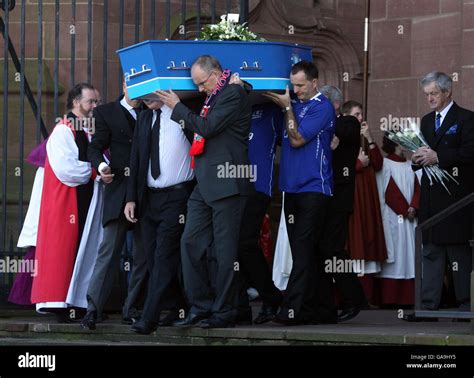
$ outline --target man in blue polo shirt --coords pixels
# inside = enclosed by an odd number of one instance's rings
[[[293,266],[282,305],[275,321],[288,325],[323,323],[337,323],[337,318],[322,317],[317,311],[321,296],[330,295],[326,288],[318,287],[322,281],[323,266],[320,252],[315,254],[320,242],[325,216],[333,189],[332,155],[330,146],[335,130],[335,111],[329,100],[318,91],[318,71],[313,62],[301,61],[291,69],[290,79],[296,98],[290,98],[289,89],[282,95],[267,92],[266,96],[282,108],[285,113],[285,127],[282,143],[282,151],[280,167],[280,189],[285,192],[285,212],[288,235],[292,252]]]
[[[284,115],[279,107],[272,103],[253,105],[251,128],[249,138],[248,154],[250,162],[254,168],[255,175],[252,179],[255,189],[248,197],[242,220],[239,243],[239,257],[240,269],[245,280],[258,291],[263,303],[258,316],[253,320],[254,324],[260,324],[273,320],[282,300],[282,295],[273,283],[270,269],[259,245],[261,226],[270,203],[273,186],[273,167],[277,142],[281,138],[284,119]],[[239,297],[239,305],[238,324],[252,324],[252,314],[247,295],[246,287],[242,287]]]

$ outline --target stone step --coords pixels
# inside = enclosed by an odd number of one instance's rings
[[[173,327],[161,327],[149,335],[139,335],[132,332],[130,326],[121,324],[119,315],[112,315],[110,319],[103,323],[97,324],[97,329],[93,331],[82,329],[78,323],[59,324],[54,322],[54,317],[28,314],[24,316],[6,316],[0,320],[0,340],[19,339],[27,343],[33,340],[49,340],[53,343],[103,343],[113,345],[124,343],[134,343],[146,345],[311,345],[474,345],[474,336],[470,334],[470,323],[454,323],[447,319],[441,320],[437,323],[409,323],[396,319],[396,311],[363,311],[357,318],[345,323],[330,325],[312,325],[292,327],[284,327],[270,323],[258,326],[240,326],[233,328],[215,329],[207,330],[196,327],[184,329]]]
[[[99,340],[100,341],[86,340],[70,340],[51,338],[34,338],[22,337],[18,338],[12,337],[0,337],[0,346],[26,346],[24,345],[33,346],[114,346],[116,345],[125,346],[168,345],[170,344],[155,342],[144,342],[142,341],[138,342],[121,340],[118,342]]]

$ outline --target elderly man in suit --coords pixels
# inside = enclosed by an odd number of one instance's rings
[[[236,316],[238,260],[238,248],[240,224],[248,193],[251,189],[250,174],[246,175],[251,168],[248,159],[248,142],[250,127],[251,108],[247,94],[242,86],[229,83],[232,75],[229,70],[223,70],[218,60],[211,56],[205,55],[198,58],[192,66],[191,75],[200,92],[207,93],[207,98],[199,115],[194,113],[181,103],[177,95],[171,91],[159,91],[160,99],[172,110],[171,119],[195,133],[190,153],[193,157],[193,162],[197,183],[189,199],[184,233],[181,239],[181,253],[185,291],[191,307],[185,319],[175,323],[176,326],[192,326],[201,321],[200,326],[204,328],[229,327],[234,325]],[[213,242],[218,265],[217,272],[215,297],[211,295],[206,268],[203,265],[203,258]]]
[[[439,72],[431,72],[420,81],[432,112],[422,117],[421,130],[429,146],[418,149],[411,159],[418,167],[437,164],[451,174],[458,181],[459,185],[451,181],[446,183],[451,194],[438,182],[431,183],[424,171],[421,182],[421,195],[419,219],[420,224],[471,193],[474,188],[474,113],[460,107],[452,100],[452,79],[446,74]],[[437,310],[440,304],[446,260],[448,258],[452,269],[455,292],[461,310],[468,310],[470,306],[470,291],[471,251],[469,244],[472,234],[472,209],[464,208],[446,218],[423,233],[423,260],[422,305],[425,310]],[[416,317],[412,314],[407,314],[403,319],[409,321],[436,320],[438,319]]]
[[[88,302],[88,310],[82,322],[82,328],[95,329],[95,324],[103,309],[112,289],[114,275],[119,270],[120,256],[130,225],[123,213],[129,173],[129,164],[132,141],[137,115],[143,109],[140,101],[129,99],[125,82],[123,86],[124,96],[113,102],[94,108],[95,131],[88,149],[88,158],[99,173],[105,185],[103,219],[104,235],[89,285],[87,296]],[[138,316],[136,304],[140,292],[145,286],[147,275],[147,266],[138,228],[135,226],[134,237],[133,268],[128,290],[128,294],[123,310],[123,323],[133,323]],[[103,155],[107,149],[110,153],[110,161],[106,162]]]

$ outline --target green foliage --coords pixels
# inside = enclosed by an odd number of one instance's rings
[[[221,21],[217,24],[208,24],[203,27],[198,39],[201,40],[235,41],[253,41],[264,42],[265,39],[258,37],[255,33],[251,32],[245,24],[240,24],[235,22],[231,20],[225,15],[221,16]]]

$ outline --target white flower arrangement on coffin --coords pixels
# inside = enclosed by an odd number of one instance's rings
[[[255,33],[251,32],[245,24],[240,24],[226,15],[221,15],[221,21],[217,24],[209,24],[204,26],[201,30],[198,40],[207,40],[230,41],[252,41],[265,42],[266,40],[257,36]]]
[[[414,152],[421,147],[429,147],[429,146],[420,130],[415,125],[411,125],[408,127],[401,128],[398,130],[386,130],[387,137],[392,141],[408,150]],[[433,185],[433,180],[441,184],[450,195],[451,194],[446,185],[447,181],[451,180],[459,185],[458,181],[444,169],[440,168],[438,164],[428,166],[423,166],[423,169],[427,175],[431,185]]]

